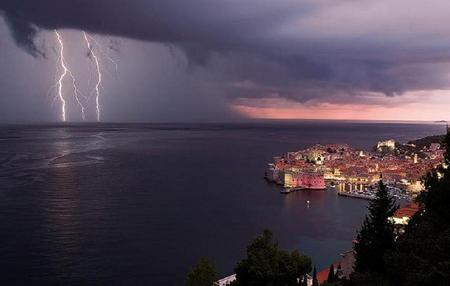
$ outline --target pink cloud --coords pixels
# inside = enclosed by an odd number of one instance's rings
[[[401,97],[394,98],[386,98],[386,100],[392,101],[392,104],[354,103],[332,103],[328,102],[308,103],[307,104],[290,101],[282,98],[262,99],[255,99],[239,100],[231,105],[232,110],[248,118],[261,119],[331,119],[354,120],[401,120],[424,121],[445,120],[450,119],[450,113],[448,109],[450,98],[450,91],[440,91],[421,92],[410,92]],[[398,101],[405,101],[401,105]]]

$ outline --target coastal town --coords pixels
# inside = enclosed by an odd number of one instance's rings
[[[371,151],[357,150],[346,144],[315,145],[306,149],[287,153],[273,158],[273,162],[269,163],[265,175],[266,179],[283,187],[280,193],[288,193],[298,190],[323,190],[329,187],[335,187],[339,195],[367,199],[373,199],[378,181],[382,178],[392,196],[401,199],[411,199],[423,190],[422,178],[430,171],[443,163],[443,151],[440,143],[442,138],[438,136],[432,136],[402,144],[391,139],[377,142]]]
[[[302,190],[321,191],[331,187],[336,187],[338,195],[371,200],[375,199],[380,180],[382,180],[391,196],[405,202],[387,219],[393,226],[394,235],[398,237],[404,234],[409,221],[421,208],[412,199],[424,189],[423,178],[430,171],[444,164],[444,149],[440,142],[444,141],[442,136],[431,136],[403,144],[391,139],[377,142],[371,151],[357,150],[345,144],[316,145],[303,150],[291,152],[273,158],[273,162],[269,163],[264,176],[267,180],[283,187],[280,192],[284,194]],[[322,269],[317,272],[314,270],[313,275],[306,274],[303,285],[311,286],[326,283],[332,277],[348,280],[354,271],[355,259],[355,251],[351,249],[340,253],[341,258],[333,262],[330,267]],[[232,285],[238,277],[234,274],[214,282],[215,286],[223,286]],[[353,246],[358,242],[355,238],[352,242]]]

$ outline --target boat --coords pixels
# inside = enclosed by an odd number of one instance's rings
[[[375,199],[375,195],[367,194],[358,193],[350,192],[338,192],[337,194],[340,196],[344,196],[349,197],[362,199],[369,200],[373,200]]]
[[[292,188],[285,188],[281,190],[280,193],[283,194],[288,194],[294,191],[293,190]]]

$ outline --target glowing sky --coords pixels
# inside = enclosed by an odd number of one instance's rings
[[[450,120],[450,2],[446,0],[419,1],[415,0],[232,0],[222,1],[200,0],[183,1],[131,0],[126,2],[117,0],[42,0],[38,1],[2,0],[0,4],[0,122],[35,121],[60,121],[60,108],[49,94],[55,78],[58,46],[52,31],[58,29],[66,42],[66,60],[75,74],[81,93],[89,94],[95,84],[95,66],[83,39],[83,30],[92,35],[119,64],[118,71],[105,60],[102,87],[102,119],[106,121],[198,122],[209,121],[236,121],[252,119],[355,119],[382,120]],[[68,94],[67,115],[69,121],[81,121],[75,102]],[[95,102],[89,102],[86,112],[88,120],[96,120]]]
[[[450,96],[450,90],[430,90],[422,91],[408,92],[400,96],[393,98],[388,98],[378,95],[372,95],[380,101],[377,103],[367,103],[361,102],[357,103],[347,102],[316,102],[313,100],[303,103],[299,103],[294,101],[282,98],[274,98],[250,100],[246,99],[242,99],[238,100],[232,104],[232,109],[241,114],[249,118],[260,119],[316,119],[359,120],[376,120],[399,121],[427,121],[446,120],[449,118]]]

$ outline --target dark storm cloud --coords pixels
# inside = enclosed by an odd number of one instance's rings
[[[25,0],[5,0],[0,2],[0,8],[4,13],[18,44],[31,49],[37,28],[51,29],[66,28],[81,29],[96,33],[120,36],[151,41],[185,44],[189,48],[197,50],[203,49],[204,51],[221,48],[226,49],[236,45],[236,40],[242,37],[246,37],[250,34],[254,34],[270,25],[271,19],[276,20],[287,15],[281,11],[277,16],[275,11],[270,11],[271,5],[261,5],[256,1],[249,2],[247,9],[255,9],[255,12],[244,12],[243,15],[239,15],[242,5],[237,1],[210,1],[204,0],[182,1],[159,1],[137,0],[125,1],[97,0],[93,1],[85,0],[74,1],[52,0],[33,1]],[[264,7],[263,13],[258,13],[258,6]]]
[[[376,92],[391,96],[400,95],[406,91],[426,89],[444,89],[450,86],[445,75],[450,58],[450,22],[445,11],[450,11],[449,1],[437,0],[431,5],[417,1],[390,1],[382,0],[346,1],[242,0],[217,1],[207,0],[175,1],[165,0],[156,1],[144,0],[42,0],[38,1],[22,0],[1,0],[0,5],[17,43],[35,55],[40,54],[33,41],[39,29],[73,28],[96,33],[176,45],[185,51],[191,62],[209,66],[219,86],[226,89],[230,98],[279,96],[302,102],[312,99],[337,100],[342,93],[354,97],[365,92]],[[251,89],[231,84],[243,81],[251,82],[255,85]]]

